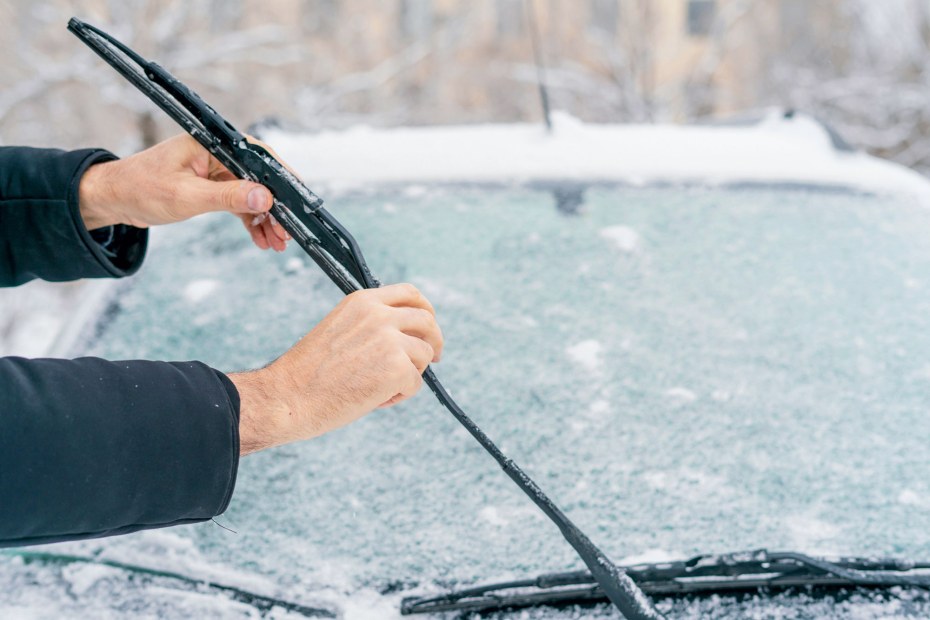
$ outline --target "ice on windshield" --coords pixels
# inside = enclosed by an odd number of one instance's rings
[[[552,192],[533,189],[426,188],[353,194],[330,198],[331,210],[358,239],[376,276],[385,282],[413,281],[433,300],[446,337],[445,357],[435,370],[462,406],[613,559],[638,561],[764,547],[813,553],[930,557],[930,417],[930,213],[899,198],[811,189],[666,187],[639,188],[591,186],[577,215],[558,212]],[[434,592],[444,587],[582,567],[560,535],[426,391],[411,401],[320,439],[244,458],[233,500],[221,522],[236,534],[209,523],[51,548],[241,583],[305,602],[322,601],[343,610],[347,618],[394,617],[400,594]],[[339,301],[341,294],[295,246],[282,255],[256,252],[235,218],[215,216],[164,231],[155,239],[145,268],[120,295],[84,352],[111,358],[199,359],[224,370],[255,368],[279,355]],[[7,560],[0,562],[1,599],[43,601],[43,586],[22,585],[24,571],[42,571]],[[575,611],[544,611],[525,617],[578,618]],[[691,604],[676,604],[682,617],[706,616]],[[68,588],[102,577],[75,573]]]

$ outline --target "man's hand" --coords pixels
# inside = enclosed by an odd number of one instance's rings
[[[229,211],[242,219],[255,244],[262,249],[284,250],[290,235],[267,213],[272,205],[272,195],[263,185],[236,179],[219,161],[186,133],[165,141],[125,159],[93,165],[82,176],[79,188],[80,211],[88,230],[116,224],[127,224],[142,228],[181,221],[209,211]]]
[[[320,435],[350,423],[378,407],[387,407],[413,396],[422,386],[422,374],[429,363],[439,361],[443,340],[432,306],[415,287],[407,283],[352,293],[291,349],[267,367],[260,370],[230,375],[240,394],[240,442],[242,455],[266,448]]]

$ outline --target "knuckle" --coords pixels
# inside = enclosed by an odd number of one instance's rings
[[[392,330],[386,328],[382,328],[375,331],[372,341],[378,354],[389,359],[389,361],[393,361],[393,356],[400,351],[395,335]]]
[[[435,325],[435,319],[433,315],[427,310],[420,308],[416,308],[412,310],[415,314],[416,318],[425,328],[429,329],[433,329]]]
[[[347,294],[341,302],[347,305],[356,303],[363,299],[364,290],[358,290]]]
[[[359,289],[352,292],[347,295],[345,299],[354,300],[364,300],[370,297],[371,293],[371,289],[366,289],[362,288],[364,289]]]
[[[377,327],[377,337],[390,347],[399,350],[403,350],[401,338],[402,334],[392,326],[388,324],[379,324]]]
[[[362,307],[364,314],[362,318],[365,324],[367,329],[376,331],[378,337],[387,338],[392,338],[396,335],[397,331],[390,319],[390,313],[383,308],[376,305]]]
[[[421,340],[421,352],[427,363],[432,359],[435,353],[434,348],[429,342]]]
[[[411,365],[411,361],[404,351],[396,348],[391,356],[391,365],[398,377],[404,377],[408,372]]]
[[[430,320],[426,323],[427,337],[430,339],[441,344],[443,341],[443,336],[441,328],[435,320],[435,318],[430,315]]]
[[[346,296],[344,300],[346,304],[355,308],[366,309],[377,304],[370,290],[366,289],[355,291]]]

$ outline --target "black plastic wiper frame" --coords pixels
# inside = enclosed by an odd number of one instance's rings
[[[323,206],[323,201],[306,187],[265,149],[251,142],[189,88],[156,63],[148,61],[108,34],[73,17],[67,27],[124,77],[163,110],[235,175],[265,185],[274,197],[273,215],[344,293],[380,285],[368,269],[360,249],[354,239]]]
[[[717,555],[700,555],[684,561],[633,565],[622,567],[644,593],[658,597],[700,596],[798,588],[833,590],[862,588],[873,589],[900,587],[930,588],[930,562],[917,563],[892,559],[848,557],[825,559],[792,552],[757,551]],[[483,613],[544,605],[551,606],[587,605],[606,601],[607,597],[588,571],[545,574],[535,578],[477,586],[436,596],[406,598],[402,603],[402,613],[406,615],[455,611],[462,612]]]

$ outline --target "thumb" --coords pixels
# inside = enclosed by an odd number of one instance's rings
[[[267,212],[272,206],[272,196],[269,190],[260,184],[242,180],[214,181],[198,178],[196,195],[199,199],[197,210],[205,212],[210,211],[227,211],[239,214],[256,214]]]

